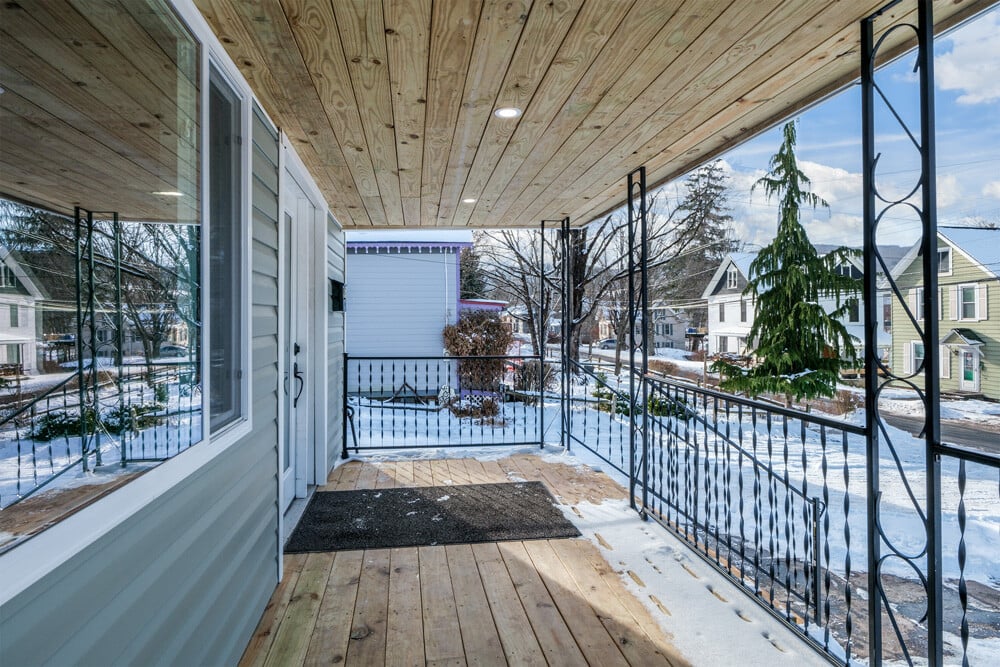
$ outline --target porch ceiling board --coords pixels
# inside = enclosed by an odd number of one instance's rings
[[[855,79],[859,70],[858,22],[886,0],[720,2],[701,0],[387,0],[194,0],[273,118],[284,129],[323,190],[335,216],[346,227],[516,227],[567,216],[577,225],[607,213],[624,202],[623,175],[644,164],[654,184],[674,178]],[[193,185],[199,172],[191,146],[192,119],[157,105],[156,99],[193,94],[193,82],[173,79],[176,55],[156,46],[157,22],[129,9],[129,2],[56,1],[7,3],[0,10],[0,71],[1,193],[67,212],[74,205],[123,211],[131,218],[196,220],[196,202],[158,201],[149,193]],[[998,0],[941,0],[934,4],[939,30],[993,5]],[[497,119],[492,112],[500,106],[517,106],[525,112],[516,120]],[[913,17],[915,1],[907,0],[891,11]],[[885,52],[910,46],[896,41]]]
[[[249,77],[265,76],[274,84],[257,90],[279,125],[295,130],[302,110],[290,101],[314,93],[296,87],[309,78],[318,89],[330,130],[297,136],[331,204],[352,200],[353,192],[342,192],[332,178],[358,183],[365,207],[348,206],[344,227],[391,226],[499,227],[536,225],[539,219],[568,217],[580,224],[618,207],[624,200],[623,174],[645,164],[656,183],[674,178],[858,77],[859,21],[886,3],[882,0],[729,3],[698,0],[457,0],[450,2],[427,0],[279,0],[262,1],[258,10],[239,0],[195,0],[225,43]],[[950,0],[934,4],[940,30],[992,5],[995,0]],[[285,50],[300,50],[277,58],[262,47],[277,35],[275,24],[285,22],[297,40],[283,42]],[[502,121],[491,114],[497,107],[510,105],[524,109],[522,118]],[[343,166],[321,160],[320,154],[335,147],[349,158]],[[912,14],[915,3],[904,2],[894,13]]]

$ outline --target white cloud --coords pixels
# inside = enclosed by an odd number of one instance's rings
[[[936,184],[937,188],[936,195],[938,208],[947,208],[959,202],[962,197],[962,189],[956,176],[952,174],[940,174],[939,172]]]
[[[844,169],[804,160],[799,160],[800,168],[812,182],[812,191],[830,204],[831,208],[836,208],[837,203],[854,200],[860,201],[862,190],[862,173],[852,173]]]
[[[1000,180],[986,183],[982,189],[982,194],[985,196],[1000,199]]]
[[[1000,11],[992,11],[956,31],[950,38],[953,50],[935,58],[935,77],[939,89],[961,92],[956,101],[960,104],[980,104],[1000,100],[1000,49]]]

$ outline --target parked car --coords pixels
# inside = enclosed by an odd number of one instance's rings
[[[188,351],[186,348],[172,344],[164,344],[160,346],[160,357],[182,357],[188,355]]]
[[[615,349],[617,345],[617,340],[613,338],[609,338],[607,339],[601,340],[598,344],[599,349]]]

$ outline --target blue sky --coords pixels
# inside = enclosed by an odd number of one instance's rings
[[[939,225],[968,225],[983,221],[1000,224],[1000,7],[996,7],[935,40],[935,91]],[[804,212],[803,217],[812,242],[861,246],[861,126],[860,87],[856,84],[798,116],[797,156],[802,170],[813,180],[813,190],[829,202],[830,211]],[[750,185],[766,171],[768,161],[781,142],[780,127],[774,128],[722,156],[733,180],[731,201],[737,234],[751,249],[767,243],[774,236],[778,209],[758,192],[750,195]],[[877,148],[883,152],[879,170],[881,187],[890,195],[905,196],[918,174],[919,156],[901,128],[883,109],[876,116]],[[876,79],[900,114],[910,122],[914,133],[920,132],[917,120],[918,83],[913,71],[914,57],[913,53],[880,70]],[[880,242],[907,245],[917,239],[918,222],[898,206],[880,226]]]

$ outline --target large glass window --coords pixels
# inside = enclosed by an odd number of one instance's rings
[[[0,296],[2,344],[0,348],[0,509],[17,529],[11,538],[0,530],[0,552],[102,493],[121,475],[133,475],[202,441],[201,309],[202,177],[202,57],[200,46],[166,0],[103,0],[99,2],[22,3],[4,14],[3,66],[18,75],[5,78],[0,99]],[[44,487],[45,499],[31,496]]]
[[[210,338],[208,347],[211,426],[213,432],[237,420],[241,415],[242,393],[242,309],[241,184],[241,104],[239,99],[218,73],[213,70],[209,90],[209,143],[208,147],[209,193],[208,247],[210,255],[208,280],[210,288],[208,315]]]

